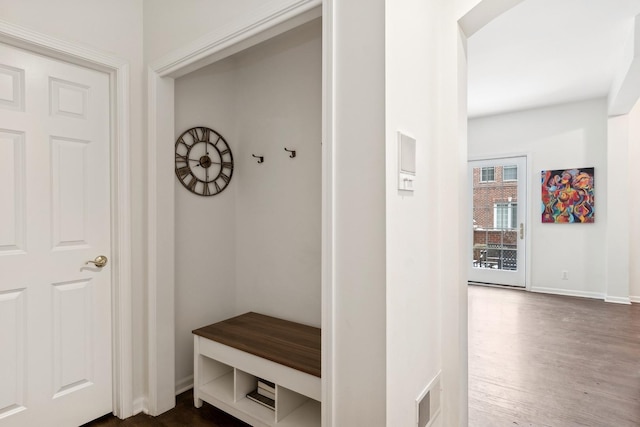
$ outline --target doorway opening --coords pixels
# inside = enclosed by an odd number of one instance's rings
[[[611,201],[604,203],[606,198],[625,191],[604,186],[599,211],[602,215],[595,226],[557,226],[542,224],[540,217],[540,171],[567,168],[594,167],[611,183],[617,171],[611,153],[616,154],[616,145],[612,143],[611,116],[629,113],[615,109],[617,103],[632,97],[626,74],[628,64],[606,58],[620,51],[638,30],[633,28],[639,5],[628,2],[593,2],[585,11],[578,2],[550,3],[542,0],[514,2],[508,17],[500,15],[508,10],[502,10],[475,26],[465,27],[466,19],[488,12],[488,2],[482,2],[461,22],[467,38],[473,36],[468,45],[468,67],[476,76],[469,76],[468,133],[468,153],[471,158],[487,158],[513,153],[528,153],[530,161],[529,222],[524,229],[530,242],[527,289],[538,292],[603,299],[607,294],[607,263],[610,256],[605,249],[611,238],[604,226],[612,228],[606,217]],[[497,200],[485,209],[495,215],[502,213],[503,217],[484,224],[467,225],[474,237],[469,240],[469,279],[485,283],[497,283],[474,278],[473,274],[504,272],[505,260],[497,250],[490,254],[491,235],[480,241],[478,228],[492,229],[489,234],[499,234],[497,223],[501,221],[509,227],[510,216],[516,214],[509,205],[508,194],[503,194],[508,200]],[[598,73],[610,79],[601,83],[595,81],[585,82],[586,70],[597,70],[602,64],[607,64],[617,79],[626,81],[619,88],[611,84],[612,74]],[[484,324],[473,322],[474,306],[469,306],[469,353],[473,357],[473,343]],[[469,357],[469,393],[472,397],[482,386],[477,380],[479,370]],[[506,325],[525,324],[519,312],[506,304],[500,314],[504,319],[513,313]],[[565,60],[577,60],[581,50],[569,47],[572,41],[586,47],[591,57],[581,57],[582,65],[575,66]],[[469,424],[477,423],[482,414],[470,404]],[[574,248],[574,253],[557,255],[560,251],[555,245]],[[622,142],[621,164],[627,162],[627,142]],[[581,23],[575,31],[558,23]],[[511,49],[527,59],[520,60],[505,51]],[[512,298],[523,297],[523,293],[500,292]],[[487,412],[487,395],[482,394],[483,410]],[[484,48],[485,57],[478,61],[479,48]],[[547,49],[542,46],[547,36],[552,42]],[[621,248],[623,256],[613,255],[617,259],[626,257],[627,248]],[[562,11],[570,13],[571,19],[561,18]],[[484,67],[485,74],[478,79],[478,70]],[[486,182],[491,172],[488,168],[483,174]],[[486,101],[483,106],[472,103],[479,100]],[[553,8],[554,19],[546,19]],[[536,14],[544,14],[544,18],[536,20]],[[505,238],[497,242],[505,248]],[[492,311],[485,305],[481,309],[486,312]],[[596,55],[599,47],[607,50]],[[519,196],[517,210],[522,209]],[[539,31],[542,26],[545,30],[543,37]],[[619,222],[629,223],[624,216]],[[518,41],[515,33],[524,37]],[[580,29],[588,34],[578,35]],[[517,353],[512,360],[519,361]],[[592,43],[590,37],[598,37]],[[568,54],[561,53],[566,47]]]
[[[179,117],[175,110],[176,102],[185,101],[174,89],[182,83],[176,80],[196,71],[191,77],[203,76],[204,67],[221,61],[231,65],[231,56],[319,18],[323,7],[318,0],[307,0],[283,8],[279,5],[263,9],[254,15],[241,18],[230,23],[223,33],[212,33],[196,43],[186,46],[174,56],[168,55],[159,59],[149,71],[149,138],[150,178],[153,184],[149,194],[150,215],[149,226],[149,285],[150,291],[148,325],[149,370],[148,374],[150,394],[148,408],[150,415],[158,415],[174,407],[176,391],[188,387],[188,377],[181,378],[180,384],[176,384],[176,326],[175,321],[176,299],[174,278],[180,267],[176,265],[176,245],[181,237],[176,235],[175,224],[178,216],[174,208],[178,197],[185,195],[183,189],[175,187],[174,158],[171,151],[161,148],[175,146],[176,123],[184,128],[201,125],[187,123],[190,117]],[[289,168],[302,166],[309,151],[301,150],[293,162],[284,148],[297,149],[290,145],[269,147],[268,154],[256,150],[261,146],[254,147],[249,143],[261,140],[255,138],[237,146],[233,156],[246,172],[261,174],[271,171],[281,162]],[[326,238],[326,213],[323,209],[321,231],[321,252],[325,252],[331,243]],[[322,153],[322,182],[331,178],[324,169],[324,159],[330,149],[329,138],[323,138]],[[257,181],[246,179],[235,166],[233,185]],[[262,122],[256,122],[242,132],[259,133]],[[231,103],[226,110],[221,107],[217,110],[218,116],[230,114]],[[230,189],[215,199],[219,201],[233,194]],[[237,252],[232,246],[225,246],[227,256]],[[327,67],[323,51],[321,72],[326,72]],[[327,358],[323,336],[323,370]],[[277,197],[288,197],[295,193],[282,191]],[[258,53],[253,59],[245,57],[247,63],[261,58]],[[327,104],[323,101],[323,107],[317,109],[319,117]],[[323,329],[330,330],[322,314]],[[264,158],[260,165],[252,154]],[[253,272],[246,269],[239,272],[242,276]],[[260,212],[243,210],[246,216]],[[278,123],[285,126],[287,121],[278,117]],[[229,221],[218,224],[219,232]],[[323,256],[322,270],[328,268]],[[248,293],[251,298],[260,298],[260,295]],[[329,407],[323,399],[322,411]],[[265,299],[272,301],[274,295],[266,295]],[[225,134],[235,133],[232,126]],[[322,193],[323,208],[327,196]],[[248,110],[239,113],[250,114],[253,110]],[[322,20],[323,36],[326,23]],[[325,310],[324,298],[320,309]],[[326,125],[318,129],[324,133]],[[322,191],[331,186],[322,185]],[[227,301],[234,300],[231,294]],[[243,98],[243,105],[256,106],[245,103]],[[284,130],[282,135],[290,136]],[[240,140],[240,133],[234,141]],[[265,102],[271,99],[266,95]],[[322,280],[329,276],[323,274]]]

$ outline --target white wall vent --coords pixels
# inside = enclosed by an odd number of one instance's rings
[[[420,394],[416,400],[416,423],[417,427],[430,427],[441,412],[441,385],[440,381],[441,371],[436,376],[425,388]]]

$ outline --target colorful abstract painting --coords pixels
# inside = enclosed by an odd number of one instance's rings
[[[542,171],[541,177],[542,183],[542,223],[593,223],[595,218],[594,213],[594,167],[589,168]]]

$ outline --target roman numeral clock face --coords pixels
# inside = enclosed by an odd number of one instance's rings
[[[195,127],[185,131],[175,142],[175,171],[178,178],[185,188],[195,194],[203,196],[212,196],[220,193],[229,185],[233,172],[233,158],[230,148],[222,136],[212,129],[204,127]]]

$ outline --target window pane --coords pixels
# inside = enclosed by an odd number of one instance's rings
[[[516,228],[517,220],[517,203],[494,203],[494,228],[499,229],[511,229]]]
[[[494,167],[483,167],[481,170],[481,182],[494,181],[495,181],[495,171]]]
[[[503,179],[504,181],[508,181],[517,180],[517,166],[505,166],[503,169]]]
[[[495,203],[494,208],[494,228],[500,229],[505,228],[506,224],[506,218],[507,218],[506,214],[507,212],[505,203]]]

